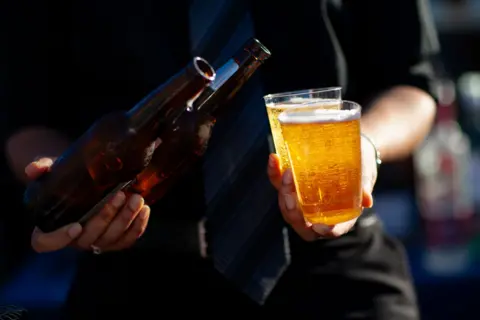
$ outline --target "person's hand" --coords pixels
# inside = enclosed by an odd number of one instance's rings
[[[68,225],[49,233],[45,233],[36,227],[31,236],[31,244],[33,249],[38,252],[47,252],[59,250],[68,246],[73,246],[85,250],[91,250],[95,249],[98,252],[115,251],[128,248],[133,245],[138,238],[143,234],[146,228],[150,214],[150,208],[144,204],[143,198],[138,195],[132,195],[127,199],[123,192],[119,192],[113,198],[98,214],[88,220],[83,227],[79,223],[75,223]],[[33,180],[49,170],[54,160],[50,158],[42,158],[29,164],[24,170],[29,180]]]
[[[297,204],[297,197],[291,169],[287,169],[282,177],[279,161],[279,157],[275,154],[271,154],[269,158],[267,173],[273,186],[278,190],[278,201],[283,217],[302,238],[307,241],[313,241],[320,238],[333,238],[338,237],[348,232],[355,224],[358,219],[354,219],[337,225],[312,224],[305,221],[301,211]],[[363,188],[362,201],[363,208],[369,208],[373,206],[373,201],[372,192],[377,176],[377,167],[375,159],[375,151],[371,143],[362,137],[362,184]]]

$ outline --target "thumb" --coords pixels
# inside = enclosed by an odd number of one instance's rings
[[[273,153],[269,155],[267,174],[272,185],[278,190],[279,190],[281,186],[282,174],[280,166],[280,160],[278,155]]]
[[[52,165],[54,161],[54,159],[46,157],[44,157],[32,162],[26,166],[25,170],[25,174],[26,174],[28,179],[32,180],[36,179],[49,170]]]
[[[35,228],[32,234],[31,241],[31,245],[34,250],[39,253],[46,252],[54,251],[62,249],[67,246],[82,233],[82,226],[78,223],[74,223],[65,226],[50,233],[46,233],[42,232],[39,228]]]

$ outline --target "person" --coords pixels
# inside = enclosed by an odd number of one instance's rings
[[[10,167],[20,180],[35,179],[48,169],[59,154],[100,115],[112,110],[126,109],[184,65],[220,17],[242,12],[242,17],[221,51],[219,60],[227,58],[253,33],[273,52],[272,57],[250,81],[233,103],[244,107],[217,122],[205,159],[160,201],[150,209],[137,194],[127,198],[121,193],[85,225],[73,224],[50,233],[33,230],[32,247],[39,252],[55,251],[71,245],[85,251],[66,305],[65,317],[69,319],[111,319],[186,316],[194,313],[215,319],[233,315],[296,316],[305,319],[419,319],[416,299],[401,244],[386,235],[375,215],[365,213],[359,219],[334,226],[306,225],[296,205],[291,171],[281,176],[276,155],[269,156],[267,174],[274,188],[266,184],[265,163],[268,156],[268,124],[261,96],[265,93],[341,85],[347,98],[359,102],[364,107],[361,130],[369,139],[362,139],[364,207],[371,206],[377,171],[375,148],[379,151],[384,162],[407,158],[429,131],[435,112],[435,102],[428,90],[434,75],[429,59],[439,51],[426,0],[304,1],[289,2],[257,1],[220,1],[214,2],[188,1],[163,2],[145,1],[70,1],[51,8],[41,1],[8,3],[9,62],[10,77],[6,85],[6,151]],[[227,218],[212,233],[214,251],[220,250],[230,237],[242,237],[255,244],[245,251],[236,251],[235,258],[243,257],[241,264],[220,270],[218,262],[187,254],[179,234],[192,230],[184,216],[196,221],[209,212],[209,205],[215,206]],[[284,236],[273,239],[270,247],[260,237],[277,226],[272,218],[260,234],[248,231],[257,228],[248,225],[240,232],[233,231],[247,219],[260,216],[258,210],[262,206],[284,218],[279,230],[288,225],[288,243]],[[273,252],[288,245],[291,260],[281,272],[268,268],[260,270],[258,264],[274,261]],[[254,180],[256,185],[238,184],[227,176],[235,161],[243,162],[244,170],[237,177]],[[256,304],[251,298],[256,285],[269,288]],[[242,135],[241,145],[252,145],[250,151],[233,144],[235,134]],[[231,269],[243,275],[233,281],[227,280]],[[226,11],[230,5],[238,6],[238,10]],[[261,253],[259,247],[272,248]],[[191,242],[198,235],[192,231]]]

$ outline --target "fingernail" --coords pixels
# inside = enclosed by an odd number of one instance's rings
[[[149,208],[148,206],[144,206],[142,209],[142,210],[139,215],[139,217],[142,221],[143,220],[147,219],[148,211],[149,213]]]
[[[76,223],[69,228],[67,232],[69,237],[73,239],[79,236],[82,231],[82,226],[80,224]]]
[[[275,168],[276,162],[274,156],[271,154],[269,157],[269,161],[268,163],[271,168]]]
[[[123,206],[126,198],[124,193],[122,192],[118,192],[114,197],[112,200],[111,204],[116,208],[119,208]]]
[[[128,205],[131,210],[134,211],[138,210],[139,208],[143,206],[144,202],[143,198],[140,195],[136,194],[135,194],[130,197],[130,199]]]
[[[283,177],[282,181],[283,185],[289,185],[293,183],[293,178],[292,173],[290,169],[287,169],[284,174]]]
[[[294,210],[296,207],[296,202],[295,198],[291,195],[289,194],[287,194],[283,197],[285,197],[285,204],[288,210]]]
[[[334,226],[330,226],[321,224],[314,224],[312,227],[313,230],[317,233],[321,235],[327,234],[328,233],[333,230]]]

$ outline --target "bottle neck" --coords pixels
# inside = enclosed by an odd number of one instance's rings
[[[241,88],[262,63],[246,50],[243,50],[225,63],[224,65],[217,70],[216,78],[200,96],[194,103],[195,109],[204,114],[207,114],[216,117],[221,114],[227,103]]]
[[[145,131],[159,130],[163,124],[172,122],[182,114],[189,105],[189,101],[196,97],[215,78],[215,73],[213,69],[205,60],[198,58],[194,58],[192,62],[165,83],[153,91],[137,104],[137,105],[127,112],[130,123],[130,128],[138,134]]]

